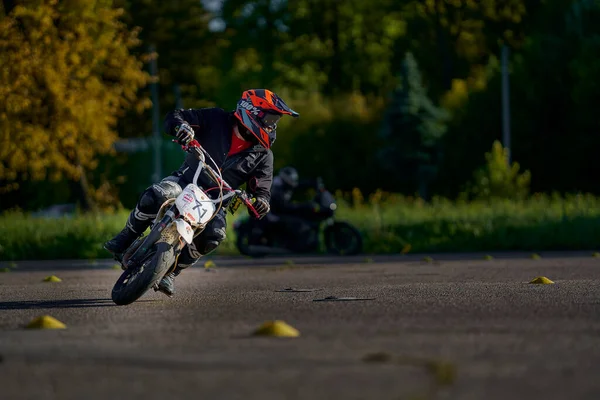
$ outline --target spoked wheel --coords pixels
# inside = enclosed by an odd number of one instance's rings
[[[324,232],[325,245],[328,252],[339,255],[354,255],[360,253],[362,250],[362,237],[359,231],[351,225],[345,222],[335,222],[326,228]]]
[[[163,277],[175,260],[173,247],[166,243],[162,242],[154,245],[150,250],[146,258],[137,266],[129,268],[123,272],[115,284],[112,291],[112,300],[118,305],[124,305],[131,304],[139,298]]]

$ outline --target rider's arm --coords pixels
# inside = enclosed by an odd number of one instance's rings
[[[271,189],[273,178],[273,154],[271,150],[267,150],[267,155],[255,169],[247,184],[249,191],[256,197],[261,197],[270,203],[271,195]]]
[[[166,115],[164,125],[165,130],[168,134],[172,136],[176,136],[176,127],[180,126],[181,124],[186,123],[191,126],[195,130],[202,127],[203,119],[201,116],[201,109],[176,109],[171,111]]]

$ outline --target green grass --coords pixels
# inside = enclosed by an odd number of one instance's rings
[[[93,262],[97,259],[110,258],[110,254],[102,248],[103,243],[123,228],[128,216],[128,210],[112,214],[84,215],[71,218],[37,218],[21,213],[6,213],[0,216],[0,261],[15,260],[56,259],[88,259]],[[239,254],[235,248],[234,232],[232,226],[234,218],[229,217],[228,222],[228,237],[218,249],[219,254]]]
[[[600,198],[589,196],[572,196],[565,198],[540,196],[524,201],[496,201],[492,203],[464,203],[437,199],[429,203],[396,196],[381,197],[372,199],[368,204],[360,203],[353,207],[340,199],[337,219],[349,221],[358,227],[364,235],[365,253],[400,253],[406,245],[410,245],[410,252],[427,253],[443,252],[520,250],[535,252],[546,250],[596,250],[600,242]],[[102,249],[102,243],[120,230],[126,221],[128,212],[124,211],[115,214],[105,215],[88,215],[61,219],[36,218],[20,213],[10,213],[0,216],[0,260],[47,259],[66,259],[73,258],[96,259],[106,258],[110,255]],[[235,248],[235,234],[230,224],[245,211],[241,210],[234,216],[228,216],[228,237],[218,249],[217,254],[238,254]]]
[[[430,203],[394,198],[368,205],[361,205],[355,208],[341,207],[338,217],[349,221],[360,227],[363,233],[366,252],[376,253],[398,253],[405,245],[410,244],[411,252],[441,252],[519,250],[537,251],[546,250],[585,250],[597,248],[600,242],[600,198],[585,195],[562,198],[555,196],[539,196],[523,201],[503,201],[467,203],[437,199]]]

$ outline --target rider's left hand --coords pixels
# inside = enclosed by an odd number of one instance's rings
[[[194,138],[194,130],[188,123],[183,123],[175,128],[176,131],[175,136],[179,144],[183,146],[187,146]]]

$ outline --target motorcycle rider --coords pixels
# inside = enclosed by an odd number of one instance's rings
[[[312,211],[315,206],[314,202],[296,203],[291,201],[296,190],[301,189],[299,175],[296,169],[291,166],[287,166],[280,169],[278,173],[274,178],[271,191],[271,211],[277,215],[301,215],[308,211]],[[303,187],[309,185],[301,185]]]
[[[273,156],[271,148],[276,138],[277,123],[283,115],[300,116],[276,94],[266,89],[252,89],[243,92],[235,110],[230,112],[226,111],[221,108],[177,109],[167,113],[165,120],[165,129],[168,134],[175,137],[179,145],[186,146],[194,139],[199,142],[221,170],[223,178],[234,190],[246,182],[248,192],[255,198],[254,207],[262,219],[269,211],[270,193],[273,177]],[[105,243],[104,248],[119,258],[136,239],[150,226],[162,204],[168,199],[177,197],[185,186],[192,182],[199,162],[193,155],[188,154],[180,168],[159,182],[150,186],[142,193],[134,210],[130,213],[125,227],[113,238]],[[174,294],[174,279],[186,268],[190,267],[202,256],[214,251],[226,237],[226,223],[225,208],[221,208],[217,214],[208,224],[203,232],[197,236],[191,244],[186,245],[178,259],[177,267],[160,281],[157,289],[170,297]],[[211,184],[204,181],[194,183],[206,189]]]
[[[304,220],[306,215],[318,211],[319,205],[312,201],[300,202],[293,202],[292,199],[295,192],[305,187],[309,187],[314,185],[307,183],[300,185],[299,175],[296,169],[290,166],[287,166],[280,169],[280,170],[273,180],[271,191],[271,214],[272,218],[268,218],[263,224],[268,224],[273,223],[275,227],[283,230],[283,232],[295,232],[297,237],[303,237],[310,231],[310,227]],[[301,251],[301,248],[296,249]]]

